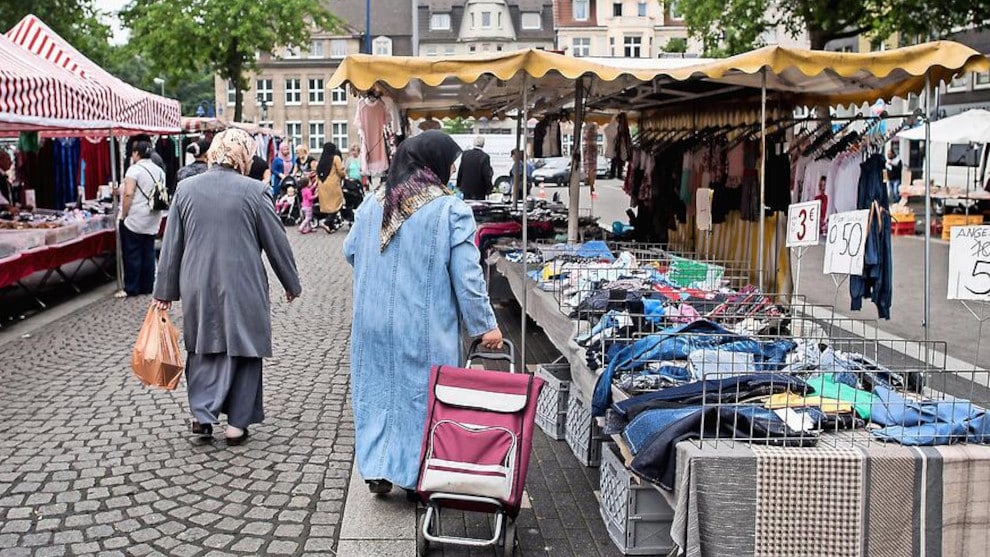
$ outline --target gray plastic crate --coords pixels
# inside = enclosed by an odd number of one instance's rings
[[[601,432],[601,428],[591,414],[590,404],[582,400],[579,394],[575,393],[568,399],[565,434],[566,440],[576,458],[585,466],[594,467],[599,466],[601,455],[601,447],[604,437]]]
[[[544,380],[545,384],[538,399],[535,423],[550,437],[556,440],[564,440],[566,435],[566,420],[571,379],[569,363],[548,363],[537,366],[536,375]]]
[[[674,512],[660,493],[652,486],[640,484],[626,467],[615,444],[607,443],[603,450],[600,472],[600,512],[610,538],[624,555],[667,555],[674,546],[670,533]]]

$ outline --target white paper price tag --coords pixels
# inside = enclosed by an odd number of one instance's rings
[[[816,200],[810,202],[791,204],[788,209],[788,221],[786,247],[796,247],[818,245],[820,233],[820,222],[821,200]]]
[[[869,215],[868,209],[833,214],[829,218],[826,239],[824,267],[824,274],[835,274],[862,275],[865,247]]]
[[[990,301],[990,226],[954,226],[951,230],[950,248],[949,252],[948,299],[986,301]]]

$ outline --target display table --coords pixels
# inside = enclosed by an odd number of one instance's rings
[[[24,279],[38,272],[46,272],[38,288],[42,288],[53,274],[58,274],[66,283],[75,288],[74,281],[76,275],[86,262],[115,250],[115,230],[102,230],[85,235],[64,243],[27,250],[0,261],[0,289],[12,286],[19,286],[34,296],[34,291],[22,283]],[[75,262],[79,263],[70,274],[66,274],[61,267]],[[43,304],[35,295],[36,301],[44,308]]]
[[[990,544],[990,447],[982,445],[913,448],[871,440],[866,430],[823,434],[817,448],[776,448],[726,440],[688,441],[677,444],[677,464],[673,493],[656,488],[675,511],[670,533],[673,540],[688,556],[826,556],[833,557],[941,555],[946,556],[986,555]],[[572,341],[578,324],[561,312],[554,294],[540,290],[524,276],[522,265],[499,258],[495,268],[506,277],[519,303],[523,288],[529,289],[527,311],[571,364],[572,381],[587,401],[597,378],[587,365],[583,350]]]

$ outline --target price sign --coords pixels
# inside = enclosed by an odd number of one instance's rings
[[[949,253],[948,299],[990,301],[990,226],[954,226],[951,230],[950,248]]]
[[[788,209],[788,222],[786,247],[795,247],[817,245],[819,241],[821,201],[816,200],[810,202],[791,204]]]
[[[869,215],[868,209],[833,214],[829,217],[826,238],[824,269],[824,274],[835,274],[862,275],[866,238]]]

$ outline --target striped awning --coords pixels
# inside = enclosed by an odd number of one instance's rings
[[[104,111],[101,119],[113,122],[113,132],[124,133],[177,133],[180,128],[180,107],[177,101],[152,94],[133,87],[118,79],[84,56],[37,17],[29,14],[7,32],[6,37],[35,57],[35,66],[43,72],[50,71],[40,66],[48,65],[89,85],[100,93],[96,107]],[[47,64],[37,64],[38,59],[42,60]]]

